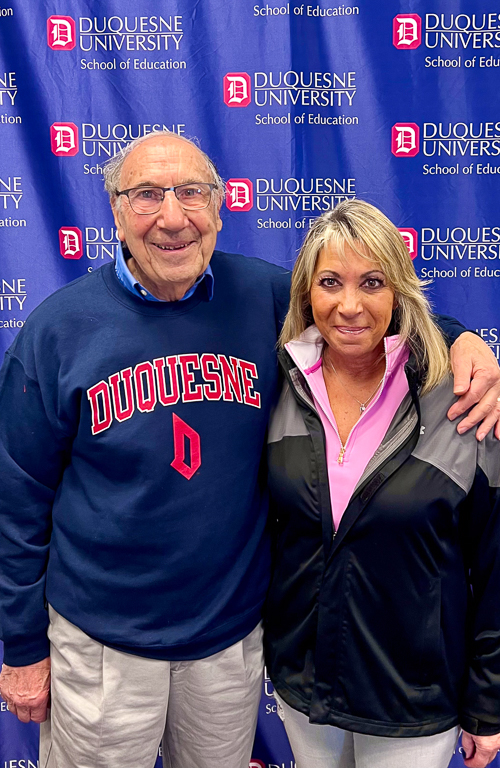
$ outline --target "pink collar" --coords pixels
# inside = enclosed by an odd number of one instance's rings
[[[322,365],[322,353],[325,342],[319,331],[315,325],[311,325],[302,333],[300,337],[287,343],[285,347],[296,364],[305,376],[315,372]],[[386,368],[384,379],[388,377],[400,363],[403,356],[407,359],[408,355],[408,349],[406,345],[401,343],[399,335],[384,337],[384,345],[386,357]]]

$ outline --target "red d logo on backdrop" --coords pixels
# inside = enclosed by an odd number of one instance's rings
[[[250,210],[253,206],[253,185],[250,179],[247,178],[229,179],[226,185],[226,205],[229,211],[245,212]]]
[[[394,155],[398,157],[413,157],[419,153],[419,126],[414,123],[397,123],[392,127],[391,142],[391,150]]]
[[[59,229],[59,240],[60,252],[63,257],[67,259],[80,259],[83,254],[83,240],[82,231],[76,227],[63,227]]]
[[[253,758],[252,759],[249,764],[249,768],[266,768],[266,767],[265,763],[260,760]]]
[[[78,128],[74,123],[55,123],[50,126],[51,150],[55,155],[67,157],[76,155],[79,151],[78,142]]]
[[[240,72],[238,73],[229,73],[224,76],[224,101],[227,106],[232,107],[244,107],[248,106],[251,100],[251,82],[248,73]]]
[[[76,44],[76,27],[75,22],[71,17],[65,16],[50,16],[47,21],[47,42],[50,48],[54,50],[72,50]]]
[[[415,49],[420,46],[422,41],[421,28],[422,25],[421,18],[418,14],[398,14],[393,21],[393,45],[400,50],[410,50]]]
[[[418,254],[418,234],[416,230],[412,228],[398,228],[399,231],[404,241],[412,260],[415,259]]]

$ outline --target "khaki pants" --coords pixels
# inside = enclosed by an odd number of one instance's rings
[[[116,651],[96,642],[49,607],[52,675],[50,719],[40,727],[40,768],[153,768],[161,740],[164,768],[248,768],[252,748],[261,691],[263,664],[260,625],[241,641],[223,651],[201,660],[174,662],[148,659]]]
[[[278,712],[283,721],[294,755],[297,768],[447,768],[457,745],[459,730],[458,726],[443,733],[430,736],[403,738],[380,737],[350,732],[333,726],[312,724],[305,715],[293,709],[275,694],[278,704]]]

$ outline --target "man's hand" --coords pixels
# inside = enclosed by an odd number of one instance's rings
[[[464,764],[469,768],[485,768],[496,756],[500,748],[500,734],[488,736],[482,736],[472,735],[464,731],[462,732],[462,745],[464,753]]]
[[[454,393],[460,398],[448,411],[448,418],[452,421],[474,406],[467,417],[459,422],[457,431],[461,434],[479,424],[476,436],[479,441],[483,440],[492,428],[495,427],[495,436],[500,440],[500,369],[493,353],[483,340],[469,332],[462,333],[452,346],[450,352],[451,364],[454,375]]]
[[[25,722],[33,721],[39,723],[46,721],[50,687],[50,658],[46,658],[38,662],[27,666],[13,667],[3,664],[0,676],[0,694],[8,706],[9,711],[18,717],[20,721]]]

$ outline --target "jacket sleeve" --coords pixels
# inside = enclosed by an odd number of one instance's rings
[[[466,537],[467,564],[469,568],[471,592],[471,609],[468,615],[468,662],[469,668],[460,720],[463,729],[475,735],[492,735],[500,732],[500,447],[495,438],[487,437],[478,447],[478,467],[474,484],[469,498],[470,504]]]
[[[436,314],[434,318],[444,335],[448,346],[451,346],[458,337],[464,332],[468,330],[457,320],[451,316]]]
[[[48,656],[49,646],[46,632],[48,621],[44,600],[45,580],[51,531],[51,510],[60,480],[69,455],[71,439],[55,416],[54,403],[44,396],[37,380],[27,373],[21,360],[8,351],[0,375],[0,475],[2,479],[2,489],[0,495],[0,635],[4,643],[4,660],[7,665],[20,666],[34,663]]]

